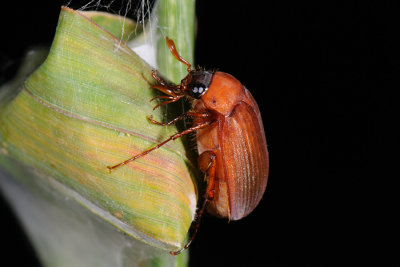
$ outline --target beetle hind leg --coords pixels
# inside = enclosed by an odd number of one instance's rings
[[[216,155],[214,152],[210,151],[205,151],[200,155],[198,159],[198,163],[200,170],[204,172],[206,174],[206,178],[208,181],[205,196],[206,201],[210,201],[214,199],[215,187],[215,182],[216,160]]]
[[[199,228],[202,216],[204,212],[206,206],[208,202],[214,200],[215,188],[215,184],[216,162],[216,156],[214,152],[210,151],[204,151],[199,157],[198,161],[199,167],[205,174],[208,181],[206,191],[204,197],[204,201],[200,210],[197,217],[196,221],[193,222],[191,228],[194,228],[193,234],[189,240],[183,248],[175,252],[171,251],[170,254],[175,256],[179,254],[190,246],[196,235]]]

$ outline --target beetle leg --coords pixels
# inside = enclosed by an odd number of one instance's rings
[[[157,75],[157,71],[156,70],[152,70],[152,77],[162,86],[166,88],[171,88],[171,86],[166,83],[162,78]]]
[[[149,153],[158,148],[164,145],[170,141],[174,140],[192,132],[196,131],[203,128],[207,126],[212,122],[209,121],[193,126],[181,132],[175,134],[169,137],[169,138],[153,147],[143,152],[132,157],[125,161],[113,166],[107,166],[110,172],[114,169],[121,166],[128,164],[128,163],[148,154]]]
[[[148,120],[152,123],[158,125],[164,126],[168,126],[175,123],[176,122],[184,117],[185,114],[182,115],[177,117],[169,122],[165,123],[158,122],[154,120],[153,121],[153,117],[152,115],[148,116]]]
[[[176,95],[178,96],[174,97],[170,100],[162,102],[156,105],[153,109],[154,110],[159,107],[163,105],[170,104],[168,103],[173,103],[177,101],[184,96],[182,95]]]
[[[198,159],[198,163],[200,170],[201,170],[206,173],[206,177],[208,178],[208,181],[206,190],[205,195],[205,199],[206,201],[210,201],[214,199],[215,187],[215,180],[216,160],[216,156],[214,152],[210,151],[205,151],[200,155]]]
[[[150,87],[158,90],[172,97],[177,97],[177,96],[170,88],[163,85],[152,85],[154,86]],[[151,99],[150,101],[152,101]]]
[[[208,182],[204,198],[204,201],[200,210],[198,216],[194,225],[194,231],[190,239],[183,248],[175,252],[171,251],[170,254],[175,256],[179,254],[190,246],[196,235],[199,228],[202,216],[204,212],[206,206],[209,201],[213,200],[215,192],[215,184],[216,162],[216,155],[211,151],[205,151],[200,155],[199,160],[199,166],[201,170],[205,172],[207,179],[208,177]]]
[[[150,98],[150,102],[154,101],[156,99],[172,99],[175,97],[169,96],[165,96],[159,95],[161,96],[157,96],[151,99]]]
[[[205,118],[209,116],[208,113],[189,112],[188,112],[186,113],[181,115],[175,118],[169,122],[165,123],[158,122],[154,120],[152,115],[149,116],[148,119],[151,123],[163,126],[168,126],[184,118],[191,117],[201,118]]]
[[[153,85],[152,88],[156,89],[166,94],[176,97],[176,95],[182,94],[181,85],[171,85],[167,83],[160,77],[155,73],[158,71],[154,70],[152,72],[152,76],[158,83],[158,85]]]

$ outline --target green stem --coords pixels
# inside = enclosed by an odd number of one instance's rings
[[[168,79],[175,83],[179,83],[182,78],[187,75],[186,67],[171,55],[165,41],[165,36],[167,36],[174,41],[177,49],[181,56],[194,65],[194,34],[195,12],[195,0],[160,0],[158,4],[159,33],[161,37],[158,41],[157,52],[157,60],[160,72]]]

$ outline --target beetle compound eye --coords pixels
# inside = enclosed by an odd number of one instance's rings
[[[192,75],[192,79],[190,83],[188,86],[189,91],[188,92],[191,97],[198,99],[200,99],[203,94],[207,91],[210,84],[213,76],[213,72],[207,71],[195,71]]]
[[[208,88],[203,84],[199,83],[194,83],[196,84],[191,83],[193,84],[189,84],[189,93],[191,97],[198,99],[205,93]]]

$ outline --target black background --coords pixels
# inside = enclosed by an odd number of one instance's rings
[[[378,103],[385,89],[390,87],[394,75],[398,70],[395,37],[398,33],[396,5],[376,5],[363,1],[339,1],[321,4],[298,1],[266,1],[262,7],[260,2],[199,0],[197,4],[198,26],[196,48],[196,64],[230,73],[240,80],[252,93],[259,105],[265,128],[270,156],[270,179],[264,198],[254,212],[242,220],[233,222],[205,216],[198,235],[191,247],[190,266],[297,266],[360,265],[378,258],[379,262],[391,260],[393,250],[386,250],[385,257],[377,257],[377,252],[385,243],[372,241],[376,236],[384,235],[372,221],[379,215],[375,214],[377,191],[372,189],[372,170],[376,156],[370,147],[381,143],[371,137],[377,116],[372,113],[379,108]],[[57,1],[30,1],[25,4],[17,3],[2,12],[19,20],[11,28],[6,17],[1,17],[3,27],[0,72],[0,82],[6,81],[17,68],[21,56],[27,47],[33,44],[50,44],[53,38],[61,3]],[[6,230],[2,239],[2,260],[23,247],[27,249],[25,257],[11,258],[15,266],[26,264],[36,267],[37,261],[24,236],[20,233],[12,213],[8,210],[1,220]],[[79,8],[83,2],[72,1],[72,7]],[[2,200],[1,208],[3,215],[8,206]]]

